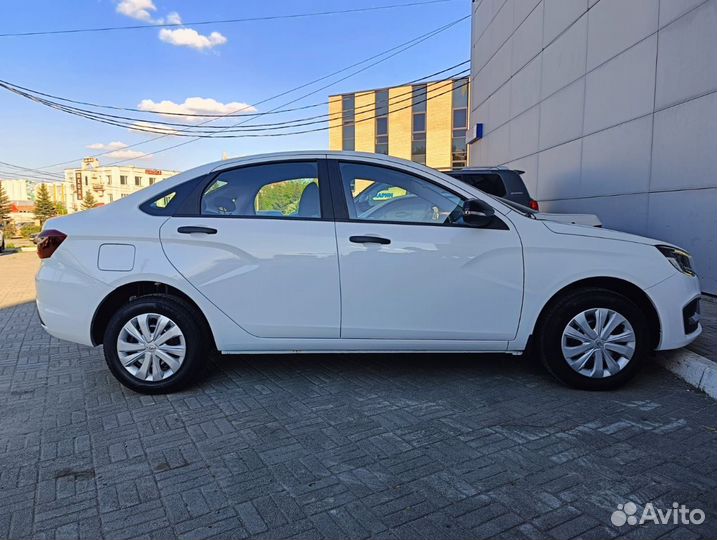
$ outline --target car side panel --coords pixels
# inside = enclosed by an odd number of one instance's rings
[[[512,217],[523,242],[524,248],[525,280],[523,310],[517,336],[509,345],[509,350],[523,350],[527,343],[543,308],[552,297],[562,289],[583,279],[605,277],[621,279],[631,283],[646,291],[651,287],[669,278],[675,273],[669,263],[660,260],[660,255],[652,245],[583,236],[558,235],[552,232],[541,222],[520,216],[515,213]]]

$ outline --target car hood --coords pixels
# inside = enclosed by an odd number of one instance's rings
[[[602,223],[597,215],[580,213],[576,214],[560,213],[555,213],[537,212],[532,215],[540,221],[550,221],[571,224],[584,225],[594,227],[602,227]]]
[[[560,234],[598,238],[636,243],[647,245],[673,245],[669,243],[650,238],[617,231],[609,229],[573,224],[561,223],[549,221],[544,221],[543,224],[551,231],[557,234]]]

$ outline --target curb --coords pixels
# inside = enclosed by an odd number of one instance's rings
[[[667,351],[658,353],[657,358],[658,363],[681,379],[696,388],[704,392],[713,399],[717,399],[717,364],[698,354],[693,352],[688,349],[680,349],[672,351]]]

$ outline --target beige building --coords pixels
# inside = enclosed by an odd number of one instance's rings
[[[0,184],[8,197],[12,201],[26,201],[30,200],[28,189],[28,181],[24,179],[1,179]]]
[[[163,170],[137,167],[132,165],[126,166],[101,166],[98,158],[84,158],[80,168],[64,170],[65,176],[64,184],[66,205],[68,212],[74,212],[82,209],[82,201],[88,191],[92,193],[97,204],[108,204],[148,186],[175,175],[178,171]]]
[[[386,154],[415,161],[441,170],[464,167],[468,161],[466,141],[468,100],[468,78],[459,78],[404,86],[362,91],[329,97],[329,144],[331,150],[351,150]]]

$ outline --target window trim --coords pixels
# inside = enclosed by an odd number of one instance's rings
[[[453,223],[448,224],[442,223],[426,223],[384,220],[372,220],[352,219],[349,214],[343,182],[339,165],[343,163],[372,166],[396,171],[425,181],[432,185],[452,194],[464,202],[470,198],[457,192],[453,189],[424,176],[397,166],[351,159],[327,159],[330,179],[331,194],[334,205],[335,221],[341,223],[406,225],[415,226],[444,227],[442,228],[453,227],[477,229],[511,230],[500,215],[495,214],[493,222],[490,226],[479,228],[470,225]]]
[[[244,219],[297,221],[312,221],[317,222],[334,220],[334,208],[329,190],[329,177],[327,169],[326,160],[321,158],[301,158],[297,159],[282,159],[242,164],[237,166],[214,171],[203,176],[204,180],[197,183],[193,191],[181,205],[177,207],[181,210],[171,215],[175,217],[185,217],[229,219]],[[321,212],[322,216],[318,218],[312,217],[293,217],[266,215],[243,216],[229,215],[213,215],[201,213],[201,198],[205,191],[221,174],[251,167],[288,163],[316,163],[317,167]]]

